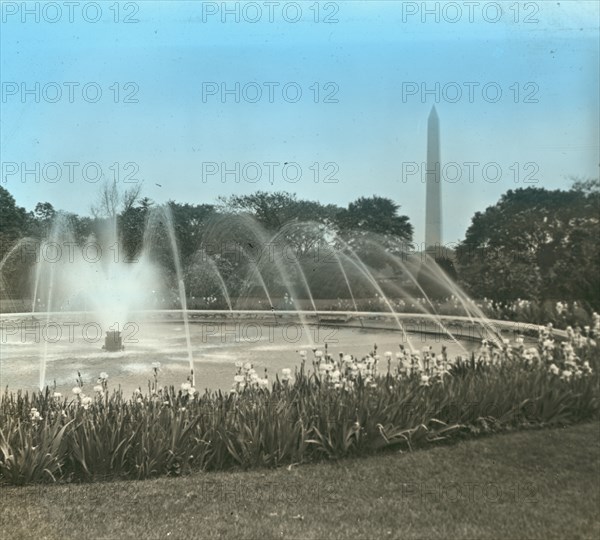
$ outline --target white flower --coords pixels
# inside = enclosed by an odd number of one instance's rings
[[[142,403],[143,401],[141,397],[138,397],[136,401],[138,403]]]
[[[314,352],[315,356],[315,357],[319,358],[323,357],[323,352],[319,350],[318,350]]]
[[[425,385],[425,386],[429,385],[429,376],[425,375],[421,375],[421,380],[420,378],[421,385]]]
[[[569,370],[564,370],[561,375],[561,378],[565,379],[569,379],[572,375],[572,372]]]
[[[305,350],[301,350],[300,352],[299,350],[299,353],[302,358],[306,358],[307,354]]]
[[[191,384],[188,382],[186,382],[181,384],[181,389],[184,391],[189,391],[190,387],[191,389]]]
[[[392,356],[392,352],[390,351],[386,351],[384,354],[386,358],[391,358]]]
[[[188,394],[191,396],[193,396],[197,391],[195,387],[190,387],[188,390]]]
[[[282,369],[282,373],[283,377],[288,378],[291,376],[291,369],[287,368],[283,368],[285,369]]]
[[[153,362],[152,364],[152,368],[158,370],[160,369],[161,363],[159,362]]]
[[[243,362],[241,361],[236,361],[235,363],[235,367],[238,368],[242,368],[243,366]]]
[[[54,392],[53,397],[56,398],[61,398],[62,396],[63,395],[59,392]]]
[[[95,392],[102,393],[103,391],[103,387],[100,385],[95,385],[93,389],[94,389]]]
[[[107,380],[109,377],[107,373],[106,372],[102,372],[101,374],[100,372],[100,376],[99,378],[103,380]]]
[[[344,355],[343,360],[346,363],[351,363],[353,360],[351,355]]]
[[[252,365],[251,363],[247,362],[243,365],[243,369],[246,370],[251,370],[253,366]]]
[[[558,374],[560,370],[559,369],[553,362],[549,367],[550,372],[556,375]]]
[[[234,376],[234,381],[237,383],[242,383],[244,381],[244,377],[241,375],[238,375]]]
[[[259,382],[260,387],[265,388],[267,388],[269,383],[268,379],[264,378],[265,379],[260,379]]]
[[[81,394],[82,390],[79,386],[76,386],[75,388],[74,386],[72,390],[73,394],[77,395]]]
[[[81,401],[82,405],[83,405],[84,409],[87,409],[92,402],[92,399],[93,398],[85,396]]]

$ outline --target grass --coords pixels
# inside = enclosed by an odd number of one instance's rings
[[[139,538],[313,538],[479,538],[597,538],[600,534],[600,424],[593,422],[565,428],[531,430],[495,435],[411,453],[390,452],[366,458],[350,459],[271,470],[259,469],[242,472],[195,473],[187,476],[139,481],[123,481],[0,488],[0,535],[4,538],[94,538],[98,539]]]

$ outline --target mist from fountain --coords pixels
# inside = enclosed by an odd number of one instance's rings
[[[169,206],[165,205],[152,213],[159,213],[163,215],[166,221],[166,229],[168,236],[172,255],[175,266],[178,289],[180,303],[183,319],[184,328],[189,367],[191,376],[191,384],[195,387],[195,374],[193,352],[190,333],[189,322],[189,318],[187,306],[187,300],[179,250],[175,233],[175,229],[172,212]]]
[[[308,317],[312,314],[302,309],[297,287],[303,290],[318,324],[319,314],[311,284],[319,284],[320,300],[323,296],[322,279],[326,277],[340,290],[338,282],[345,285],[353,311],[344,311],[348,318],[357,317],[364,326],[356,295],[356,289],[375,292],[387,309],[403,339],[412,352],[415,348],[393,302],[414,302],[418,312],[436,322],[441,332],[465,350],[437,310],[434,302],[416,276],[422,271],[449,296],[454,297],[467,319],[489,329],[494,341],[499,342],[498,332],[487,321],[483,313],[431,258],[423,254],[408,262],[390,250],[379,236],[361,236],[360,246],[369,248],[369,257],[378,257],[377,271],[366,263],[363,254],[332,230],[315,223],[290,223],[272,235],[252,217],[244,215],[220,215],[207,224],[196,254],[184,269],[175,231],[173,215],[168,207],[157,207],[149,211],[140,247],[132,260],[126,258],[115,219],[104,221],[97,233],[78,245],[67,217],[60,214],[54,219],[48,238],[37,245],[37,262],[33,274],[31,313],[44,312],[47,326],[55,313],[78,310],[89,314],[103,330],[121,329],[131,318],[165,305],[157,305],[157,298],[175,289],[183,323],[189,369],[195,385],[195,372],[186,286],[186,274],[198,280],[216,279],[230,313],[235,313],[229,285],[218,265],[229,268],[227,275],[240,280],[239,269],[243,268],[247,275],[236,289],[238,301],[253,279],[259,281],[271,310],[277,320],[273,290],[286,291],[311,348],[315,348]],[[240,248],[234,252],[243,256],[237,267],[225,262],[227,254],[213,257],[208,254],[207,245],[223,245],[229,242]],[[328,262],[320,258],[301,260],[301,252],[307,253],[313,241],[324,242],[334,257]],[[411,292],[401,283],[387,281],[387,293],[380,284],[386,269],[398,269],[415,292]],[[39,388],[45,385],[49,347],[46,339],[40,351]],[[21,239],[0,262],[0,274],[9,260],[26,247],[31,251],[31,239]],[[62,257],[51,257],[52,249],[62,249]],[[296,241],[297,252],[289,251]],[[258,247],[261,257],[252,256]]]
[[[252,264],[254,270],[253,275],[257,276],[262,288],[264,292],[270,308],[274,309],[272,298],[261,272],[256,261],[249,257],[247,250],[242,246],[240,246],[242,251],[248,259]],[[249,288],[253,280],[248,279],[246,283],[245,289]]]
[[[26,247],[28,252],[31,252],[31,245],[35,244],[35,240],[29,237],[25,237],[16,241],[14,245],[7,251],[0,261],[0,291],[5,291],[7,297],[11,303],[14,311],[16,307],[15,301],[10,293],[10,286],[6,281],[4,275],[4,268],[9,262],[13,262],[15,255],[21,255],[21,263],[24,259],[24,250]]]
[[[333,252],[337,262],[339,268],[343,276],[349,292],[355,312],[359,312],[354,294],[350,285],[346,270],[345,270],[340,258],[339,254],[334,250]],[[363,327],[362,319],[359,315],[359,321]]]
[[[276,256],[280,257],[283,262],[291,263],[298,274],[300,276],[303,287],[309,299],[314,312],[318,313],[312,293],[305,274],[296,254],[293,254],[291,258],[285,249],[280,252],[278,249],[276,252]],[[275,245],[288,244],[285,240],[286,226],[281,231],[274,235],[270,241],[271,244]],[[289,276],[289,272],[285,271],[288,276]]]
[[[31,313],[35,313],[39,300],[43,301],[46,327],[52,322],[51,318],[57,313],[79,311],[87,312],[104,333],[109,330],[122,331],[134,314],[156,307],[153,303],[156,295],[162,288],[161,271],[150,258],[152,232],[147,232],[154,227],[163,227],[168,236],[176,273],[177,287],[183,317],[190,370],[193,375],[193,360],[184,281],[171,217],[168,209],[158,209],[156,213],[162,219],[150,219],[147,226],[141,251],[130,259],[124,252],[116,225],[116,219],[106,220],[95,235],[89,237],[85,242],[78,244],[66,216],[60,214],[54,218],[48,238],[38,243],[37,248]],[[43,340],[40,356],[39,383],[42,389],[46,383],[46,368],[48,360],[48,340]],[[22,248],[19,244],[15,249]]]
[[[228,307],[229,311],[233,311],[233,308],[230,296],[227,287],[223,278],[214,260],[201,248],[196,255],[196,260],[200,260],[202,267],[207,266],[211,274],[216,278],[222,295]]]
[[[352,256],[345,256],[347,260],[357,267],[359,271],[366,277],[383,300],[393,315],[397,325],[404,339],[407,343],[411,352],[415,351],[411,341],[390,301],[367,267],[345,241],[341,240],[342,243]]]
[[[215,217],[207,226],[204,237],[206,245],[220,246],[222,251],[232,245],[235,246],[234,252],[236,256],[240,252],[245,254],[249,260],[253,261],[264,284],[265,266],[269,266],[271,270],[275,269],[274,280],[279,280],[288,294],[297,313],[304,334],[308,340],[308,344],[311,348],[315,348],[314,340],[311,334],[306,316],[300,306],[290,273],[286,267],[282,252],[276,249],[277,241],[281,239],[281,233],[270,234],[251,216],[242,213]],[[306,279],[301,267],[295,262],[295,268],[300,271],[305,290],[309,296],[314,311],[316,312],[316,306]],[[249,250],[260,249],[257,257],[253,257]],[[265,284],[265,289],[270,302],[271,297]]]
[[[421,313],[435,316],[438,315],[436,308],[429,296],[419,282],[414,272],[410,271],[407,266],[400,259],[400,258],[391,254],[385,250],[378,244],[376,248],[381,250],[381,255],[386,259],[390,261],[401,269],[404,275],[408,277],[429,305],[431,310],[427,311],[424,305],[417,301],[415,305],[419,306]],[[437,317],[437,323],[442,331],[451,338],[451,340],[455,343],[465,352],[467,352],[465,348],[444,323],[443,320]],[[430,264],[433,263],[433,259],[426,262]],[[420,271],[424,270],[424,266],[420,266]],[[416,299],[412,298],[410,299],[414,301]]]

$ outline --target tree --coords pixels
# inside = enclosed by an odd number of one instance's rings
[[[14,197],[4,188],[0,186],[0,233],[3,247],[13,242],[24,235],[28,224],[29,217],[25,209],[16,205]]]
[[[295,194],[280,192],[271,193],[259,191],[250,195],[233,195],[226,198],[220,196],[221,209],[227,211],[236,213],[240,212],[250,214],[268,230],[274,232],[279,230],[286,224],[294,220],[306,222],[310,221],[325,222],[334,218],[338,208],[334,205],[323,205],[318,202],[302,200],[298,200]]]
[[[0,298],[13,300],[22,296],[26,289],[28,273],[23,271],[22,261],[27,251],[13,252],[10,257],[6,257],[11,250],[17,246],[20,239],[27,236],[30,225],[31,217],[24,208],[17,206],[14,197],[4,188],[0,186],[0,260],[2,264],[0,268]]]
[[[170,208],[172,216],[180,253],[183,263],[188,262],[193,255],[201,248],[204,230],[207,221],[215,212],[214,206],[209,204],[204,204],[194,205],[177,203],[172,200],[167,203]]]
[[[48,202],[43,203],[39,202],[36,206],[34,210],[34,216],[35,218],[44,222],[49,222],[56,216],[56,212],[52,204]]]
[[[599,206],[600,193],[593,188],[594,180],[583,184],[576,184],[568,191],[533,188],[511,190],[504,194],[497,204],[475,214],[464,240],[456,250],[460,277],[473,294],[498,300],[533,299],[584,300],[595,306],[600,305],[600,289],[598,281],[600,222]]]
[[[412,240],[413,228],[407,216],[398,215],[399,205],[390,199],[377,196],[361,197],[349,204],[347,209],[344,209],[337,213],[336,220],[341,231],[349,230],[391,235],[408,242]]]
[[[589,195],[594,193],[598,194],[600,191],[600,179],[583,179],[576,177],[572,178],[573,183],[572,188],[575,191],[581,192]]]
[[[400,206],[390,199],[377,196],[361,197],[349,204],[347,209],[339,210],[335,221],[341,237],[363,260],[375,268],[384,268],[387,264],[387,260],[384,254],[401,256],[411,242],[413,233],[413,227],[410,223],[408,216],[398,214]]]
[[[52,204],[48,202],[38,202],[32,214],[30,214],[29,226],[27,232],[28,236],[32,236],[38,238],[43,238],[48,236],[51,227],[57,213]]]
[[[111,182],[107,180],[100,185],[96,203],[91,206],[91,213],[96,218],[104,218],[115,219],[117,215],[127,211],[134,207],[140,196],[142,185],[137,184],[124,191],[120,191],[116,181]]]
[[[135,260],[142,249],[146,224],[148,214],[154,203],[146,197],[139,201],[137,206],[129,206],[119,215],[118,220],[121,241],[125,256],[125,260]]]

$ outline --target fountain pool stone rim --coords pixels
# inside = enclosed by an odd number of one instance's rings
[[[398,326],[364,326],[365,321],[374,321],[378,324],[391,318],[393,323],[398,319],[410,325],[406,330],[410,332],[424,334],[440,334],[445,332],[440,323],[449,324],[455,323],[451,330],[454,336],[461,339],[479,341],[486,336],[476,335],[468,331],[477,326],[494,330],[496,336],[518,334],[525,332],[540,332],[546,326],[536,324],[494,319],[485,319],[465,316],[428,314],[412,312],[406,313],[397,312],[308,310],[187,310],[190,324],[209,323],[218,320],[228,321],[245,320],[257,318],[266,323],[270,321],[289,321],[297,319],[301,325],[303,319],[310,325],[332,326],[361,328],[368,330],[399,332]],[[0,323],[28,321],[35,320],[42,323],[48,315],[55,321],[59,319],[75,318],[81,320],[94,315],[89,311],[62,311],[58,312],[40,312],[0,313]],[[178,309],[170,310],[145,310],[130,313],[132,321],[141,319],[154,322],[173,323],[183,323],[183,310]],[[567,335],[566,330],[552,329],[557,337],[565,339]]]

